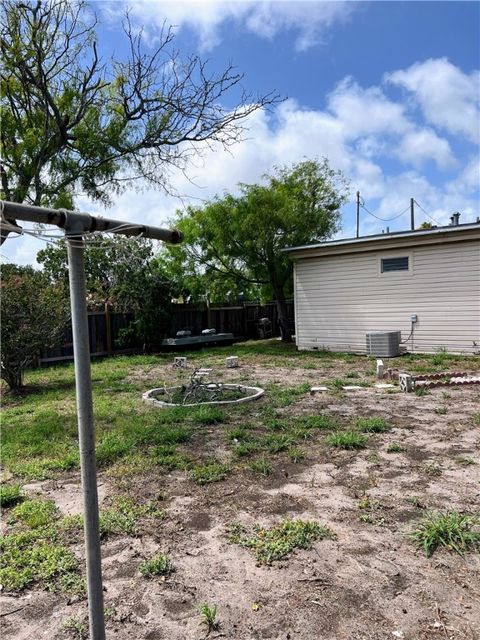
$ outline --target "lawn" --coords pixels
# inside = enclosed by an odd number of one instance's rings
[[[478,586],[480,581],[478,504],[480,400],[477,387],[436,388],[421,396],[374,388],[375,359],[327,352],[298,352],[274,339],[188,353],[188,370],[174,369],[172,355],[110,358],[92,364],[94,394],[107,632],[120,640],[131,638],[236,638],[361,639],[473,638],[480,621]],[[3,507],[1,576],[4,638],[21,639],[41,628],[52,638],[87,638],[78,447],[72,365],[28,371],[25,394],[14,396],[4,393],[2,416]],[[252,403],[229,407],[155,409],[142,402],[142,393],[151,388],[181,384],[200,366],[212,368],[211,380],[264,387],[266,396]],[[387,364],[409,372],[480,371],[479,358],[442,354],[391,359]],[[241,367],[227,370],[225,357],[239,355]],[[342,392],[342,382],[361,386],[357,392]],[[310,386],[327,385],[328,392],[309,394]]]

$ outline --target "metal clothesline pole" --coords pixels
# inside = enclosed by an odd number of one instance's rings
[[[95,445],[95,429],[94,424],[87,309],[84,261],[84,245],[82,236],[67,236],[71,314],[73,338],[78,430],[81,467],[81,480],[83,491],[85,548],[90,636],[91,640],[105,640],[105,630],[100,541]]]
[[[180,243],[183,237],[179,231],[126,223],[122,221],[95,217],[88,214],[49,209],[1,201],[2,220],[2,240],[12,231],[18,232],[18,228],[12,227],[8,220],[22,220],[43,224],[53,224],[65,229],[67,241],[75,374],[77,413],[82,484],[84,505],[84,525],[90,640],[105,640],[105,631],[101,561],[95,444],[95,434],[90,359],[84,259],[84,234],[93,231],[113,231],[126,235],[139,235],[172,243]],[[8,222],[3,222],[4,215]]]

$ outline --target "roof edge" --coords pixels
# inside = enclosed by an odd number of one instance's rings
[[[291,254],[317,252],[327,249],[329,253],[334,252],[336,248],[346,248],[351,247],[353,251],[361,251],[364,245],[366,251],[368,246],[378,243],[387,244],[394,244],[399,240],[409,240],[418,239],[425,241],[438,239],[440,241],[451,235],[463,232],[478,232],[480,239],[480,222],[474,222],[433,228],[402,231],[398,232],[377,234],[355,238],[347,238],[285,248],[280,251]]]

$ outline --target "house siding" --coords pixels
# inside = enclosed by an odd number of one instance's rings
[[[409,352],[433,353],[443,348],[453,353],[472,353],[479,350],[474,344],[480,345],[480,243],[477,239],[424,246],[408,246],[343,254],[300,258],[295,261],[295,289],[296,341],[299,349],[326,349],[366,353],[366,333],[370,331],[401,330],[403,341],[410,335],[410,316],[415,313],[418,317],[413,337],[405,344]],[[396,257],[408,254],[410,261],[410,271],[380,273],[379,262],[381,257]]]

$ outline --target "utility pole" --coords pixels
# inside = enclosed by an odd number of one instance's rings
[[[412,232],[415,228],[414,213],[414,205],[415,201],[414,198],[410,198],[410,209],[411,227]]]
[[[360,216],[360,193],[358,190],[356,193],[356,237],[359,238],[359,234]]]
[[[105,640],[105,631],[99,526],[99,518],[92,391],[84,261],[84,234],[93,231],[112,231],[126,235],[137,235],[172,243],[180,243],[183,236],[179,231],[126,223],[122,221],[95,217],[88,214],[61,210],[55,210],[4,201],[0,201],[2,220],[1,231],[3,240],[11,232],[22,233],[19,229],[4,219],[15,219],[44,224],[52,224],[65,229],[67,241],[74,355],[77,413],[84,511],[84,525],[90,640]]]

